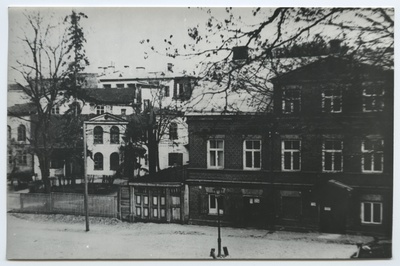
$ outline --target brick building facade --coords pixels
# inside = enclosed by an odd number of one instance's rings
[[[212,223],[216,221],[216,209],[221,209],[223,223],[236,226],[252,226],[266,228],[281,228],[339,233],[348,232],[358,232],[391,235],[392,221],[393,151],[393,72],[365,65],[359,65],[340,59],[329,57],[274,78],[274,112],[261,114],[220,115],[194,114],[188,116],[190,152],[190,167],[188,171],[189,197],[189,223]],[[220,201],[216,200],[214,188],[222,188],[223,195]]]

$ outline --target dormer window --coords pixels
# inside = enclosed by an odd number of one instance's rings
[[[106,113],[105,112],[105,110],[104,106],[100,105],[99,104],[96,108],[96,114],[98,115]]]

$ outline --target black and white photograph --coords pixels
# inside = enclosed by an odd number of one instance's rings
[[[393,256],[392,239],[396,226],[394,220],[395,69],[394,6],[303,6],[299,2],[294,6],[201,6],[90,6],[72,5],[56,6],[8,5],[6,55],[3,63],[6,74],[2,82],[5,110],[3,129],[7,123],[3,174],[5,210],[5,255],[7,261],[110,260],[146,261],[151,260],[241,261],[254,260],[332,260],[390,262]]]

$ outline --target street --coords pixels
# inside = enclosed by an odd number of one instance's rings
[[[211,259],[209,256],[211,248],[217,248],[217,227],[171,224],[139,223],[130,223],[122,222],[116,219],[100,218],[91,218],[89,232],[85,232],[84,218],[78,216],[56,215],[41,215],[8,213],[7,227],[7,259],[14,259]],[[364,242],[371,241],[370,237],[322,234],[318,233],[300,233],[279,231],[271,232],[265,230],[230,228],[223,227],[221,231],[222,237],[222,246],[226,246],[229,251],[229,259],[348,259],[356,250],[355,243],[360,241]]]

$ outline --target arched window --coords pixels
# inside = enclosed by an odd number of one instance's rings
[[[8,132],[7,130],[8,134],[8,138],[10,141],[11,137],[11,127],[9,126],[7,126]]]
[[[173,140],[178,139],[178,134],[177,130],[178,128],[177,123],[174,123],[174,122],[170,124],[169,129],[169,136],[170,140]]]
[[[25,126],[21,124],[18,128],[18,136],[17,140],[20,141],[25,141],[26,139],[26,128]]]
[[[110,131],[110,138],[111,144],[118,144],[119,142],[119,128],[117,126],[113,126]]]
[[[103,142],[103,130],[101,126],[96,126],[94,129],[94,144],[102,144]]]
[[[115,152],[110,155],[110,170],[117,170],[119,166],[119,154]]]
[[[95,153],[94,158],[94,170],[103,170],[103,155],[100,153]]]

